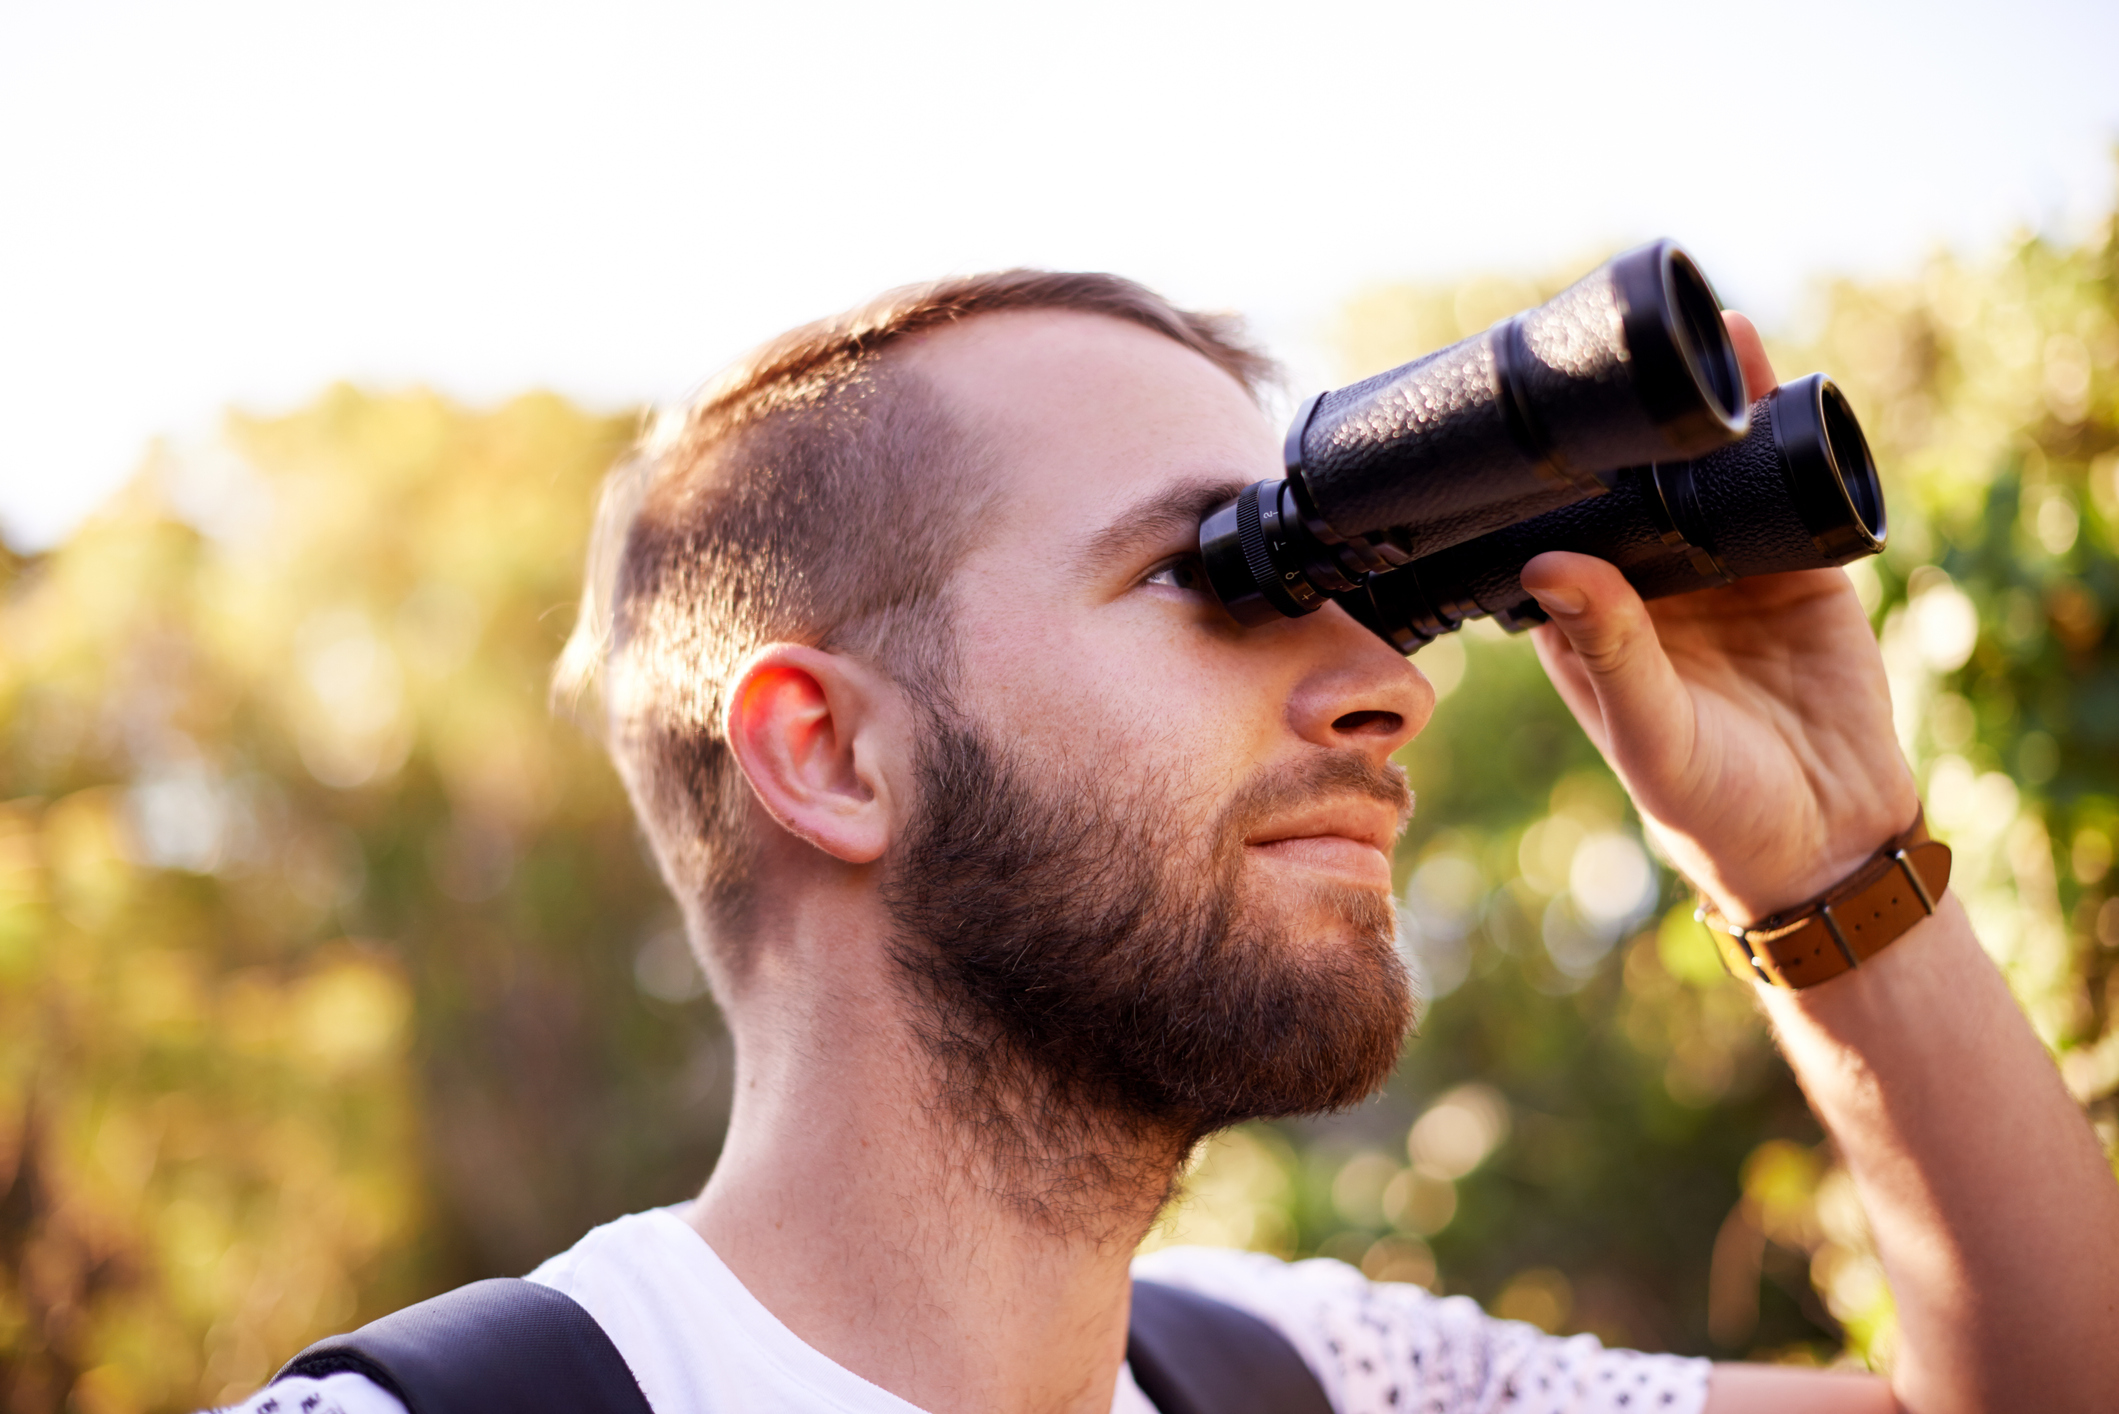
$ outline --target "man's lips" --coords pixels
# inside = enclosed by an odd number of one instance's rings
[[[1272,821],[1249,835],[1244,843],[1271,856],[1360,877],[1364,881],[1390,887],[1390,856],[1401,823],[1397,811],[1379,802],[1343,800],[1310,808]]]
[[[1366,845],[1388,857],[1400,828],[1400,817],[1394,809],[1380,802],[1344,800],[1319,805],[1279,817],[1249,834],[1246,844],[1263,845],[1304,838],[1339,837]]]

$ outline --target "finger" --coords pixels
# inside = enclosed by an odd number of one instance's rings
[[[1694,722],[1688,692],[1665,651],[1644,603],[1615,567],[1586,555],[1549,551],[1528,562],[1520,579],[1565,639],[1574,666],[1562,662],[1563,674],[1556,682],[1565,698],[1577,671],[1593,699],[1607,740],[1601,744],[1621,769],[1676,769],[1690,757]],[[1590,719],[1578,708],[1586,728]]]
[[[1532,630],[1532,642],[1542,665],[1563,701],[1601,753],[1608,751],[1608,740],[1600,707],[1586,669],[1561,629],[1554,623],[1545,623]]]
[[[1738,358],[1745,384],[1747,401],[1755,401],[1773,390],[1778,381],[1755,325],[1746,315],[1732,311],[1725,311],[1723,317]]]

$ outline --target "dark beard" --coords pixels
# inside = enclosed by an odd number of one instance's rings
[[[917,1028],[943,1079],[943,1103],[1031,1193],[1040,1168],[1045,1182],[1090,1189],[1136,1177],[1114,1170],[1127,1156],[1152,1168],[1182,1155],[1198,1138],[1239,1121],[1342,1109],[1375,1092],[1393,1069],[1414,1015],[1413,989],[1396,949],[1390,900],[1372,890],[1335,889],[1327,900],[1347,939],[1300,937],[1268,900],[1244,897],[1244,836],[1270,815],[1330,793],[1357,793],[1410,809],[1403,779],[1352,752],[1335,752],[1250,784],[1203,830],[1190,805],[1145,780],[1126,790],[1116,770],[1075,779],[1031,776],[967,721],[930,719],[922,749],[918,816],[887,872],[883,896],[899,928],[894,953],[912,987]]]

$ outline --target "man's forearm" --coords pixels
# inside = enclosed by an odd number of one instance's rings
[[[2097,1142],[1953,896],[1935,914],[1853,973],[1799,994],[1768,989],[1765,1001],[1788,1058],[1858,1184],[1897,1303],[1902,1343],[1892,1384],[1902,1406],[1915,1414],[1967,1411],[2107,1409],[2119,1386],[2119,1188]]]

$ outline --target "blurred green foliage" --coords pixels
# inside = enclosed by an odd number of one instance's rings
[[[538,396],[475,414],[424,394],[372,397],[343,387],[285,419],[233,418],[213,445],[159,448],[132,489],[61,549],[11,565],[0,627],[0,1185],[0,1393],[11,1410],[181,1409],[244,1395],[308,1340],[458,1281],[528,1267],[616,1212],[681,1198],[712,1163],[722,1122],[726,1048],[610,771],[593,742],[546,710],[545,677],[568,623],[595,485],[633,428]]]
[[[159,447],[132,488],[62,548],[0,569],[0,1400],[10,1410],[121,1414],[237,1398],[308,1340],[461,1280],[526,1269],[597,1221],[690,1192],[710,1167],[727,1110],[728,1048],[608,768],[589,739],[545,709],[545,675],[568,626],[595,483],[633,428],[538,395],[479,413],[428,395],[337,390],[288,418],[233,418],[209,445]],[[1476,628],[1420,654],[1444,701],[1406,757],[1422,806],[1399,860],[1407,932],[1436,998],[1390,1092],[1347,1116],[1234,1131],[1202,1148],[1182,1202],[1150,1241],[1209,1241],[1350,1259],[1376,1276],[1473,1294],[1503,1314],[1651,1348],[1810,1361],[1889,1359],[1892,1315],[1857,1202],[1743,990],[1723,978],[1677,884],[1646,855],[1626,802],[1545,683],[1527,644]],[[2107,626],[2119,594],[2119,301],[2111,226],[2077,247],[2028,240],[1977,264],[1937,257],[1915,280],[1824,287],[1808,329],[1774,349],[1784,373],[1827,369],[1850,391],[1885,469],[1894,525],[1889,553],[1853,573],[1878,626],[1935,826],[1958,847],[1957,889],[2109,1147],[2119,1138],[2113,854],[2119,831],[2119,662]],[[1370,292],[1345,311],[1346,372],[1367,373],[1477,329],[1555,286],[1500,278]]]

